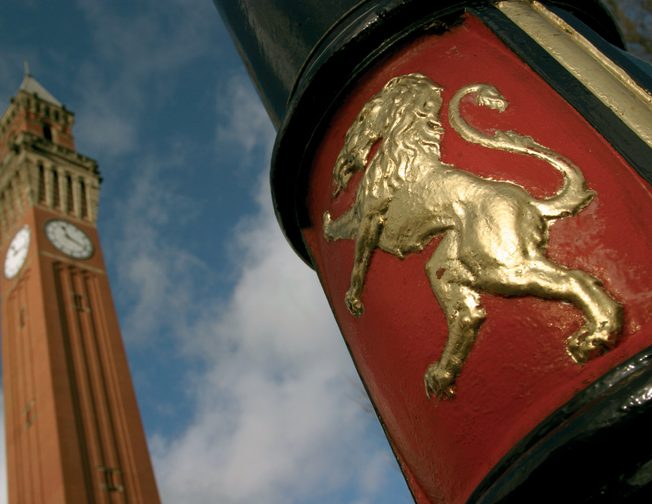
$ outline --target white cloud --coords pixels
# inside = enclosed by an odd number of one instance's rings
[[[187,430],[179,438],[167,440],[159,437],[154,443],[155,463],[163,495],[169,502],[213,503],[265,502],[270,503],[306,502],[347,490],[353,498],[368,498],[377,502],[387,473],[395,470],[387,454],[364,435],[373,418],[351,398],[351,378],[355,373],[314,274],[295,257],[277,229],[269,206],[265,206],[244,232],[242,273],[229,302],[217,314],[200,322],[184,345],[211,362],[209,369],[196,385],[199,406]]]
[[[119,233],[109,245],[118,265],[116,286],[120,296],[130,301],[124,320],[123,333],[126,341],[143,344],[155,344],[163,327],[174,333],[184,333],[186,321],[191,315],[190,310],[193,299],[193,282],[207,272],[207,266],[193,254],[184,243],[169,235],[196,213],[195,204],[175,191],[174,183],[165,173],[183,165],[183,160],[170,156],[166,160],[160,159],[145,160],[140,165],[138,175],[131,179],[129,195],[119,207],[114,217]]]
[[[206,52],[213,50],[210,28],[216,21],[217,16],[212,5],[197,0],[168,2],[163,8],[157,0],[143,0],[129,4],[124,8],[94,0],[77,0],[78,4],[84,15],[92,36],[93,58],[79,63],[79,69],[74,81],[81,96],[77,109],[77,135],[87,149],[104,159],[132,152],[139,144],[143,118],[179,99],[175,93],[183,79],[197,79],[197,75],[184,75],[184,70]]]
[[[115,155],[120,155],[132,150],[137,141],[136,128],[130,117],[122,112],[111,107],[111,105],[97,89],[88,90],[85,97],[85,105],[81,107],[76,120],[78,126],[76,130],[79,137],[83,139],[84,146],[91,152],[105,153],[109,152]]]
[[[351,395],[357,379],[316,277],[293,253],[283,238],[273,215],[266,185],[261,183],[258,214],[237,227],[235,241],[241,262],[236,267],[237,282],[226,304],[216,298],[200,300],[204,310],[193,321],[188,311],[192,298],[193,285],[180,283],[197,267],[191,254],[177,244],[166,243],[159,234],[167,220],[166,207],[156,202],[173,196],[147,190],[152,175],[144,170],[124,211],[125,233],[138,233],[137,241],[127,237],[118,248],[124,259],[124,274],[136,301],[127,319],[127,335],[141,334],[145,339],[166,324],[176,338],[171,343],[178,351],[202,361],[205,371],[193,378],[195,412],[190,410],[187,427],[176,437],[155,436],[151,443],[159,482],[164,501],[193,503],[304,502],[346,490],[355,498],[375,500],[388,473],[397,470],[381,446],[364,435],[375,420]]]
[[[208,265],[199,264],[183,242],[165,239],[163,230],[172,218],[170,198],[174,198],[173,187],[164,192],[147,190],[153,180],[160,181],[160,166],[153,162],[138,173],[129,200],[122,210],[123,229],[139,235],[137,240],[129,239],[127,232],[116,246],[123,260],[122,281],[134,298],[124,334],[141,333],[145,339],[158,335],[157,327],[172,332],[170,354],[180,353],[200,364],[192,373],[192,409],[187,412],[187,425],[177,434],[156,433],[151,442],[158,482],[164,501],[196,504],[264,502],[268,504],[299,502],[381,502],[385,484],[396,468],[379,436],[375,418],[352,397],[360,386],[315,274],[298,259],[284,240],[273,215],[267,182],[267,166],[258,159],[260,172],[254,213],[240,221],[222,242],[232,247],[234,286],[229,295],[215,293],[197,298],[197,287],[188,281],[201,282],[211,273]],[[273,134],[268,121],[249,121],[246,133],[251,136],[233,147],[269,153]],[[237,128],[241,103],[254,103],[248,117],[259,117],[263,108],[244,94],[234,80],[224,110],[232,112],[227,122]]]
[[[264,108],[260,106],[260,99],[256,95],[249,81],[241,73],[231,77],[226,83],[224,89],[220,91],[217,104],[218,119],[216,133],[216,140],[218,145],[236,144],[245,154],[249,154],[258,146],[271,146],[274,137],[274,133]]]

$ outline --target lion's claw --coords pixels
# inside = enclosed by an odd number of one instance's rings
[[[351,314],[356,317],[360,317],[364,311],[364,306],[359,297],[353,293],[347,291],[345,298],[345,302],[348,309]]]
[[[426,395],[429,400],[433,396],[439,399],[453,399],[455,395],[454,383],[455,379],[452,373],[441,368],[438,363],[429,366],[424,375],[424,382],[426,391]]]
[[[579,364],[583,364],[603,354],[615,346],[615,338],[607,331],[592,331],[585,328],[579,331],[567,339],[567,352],[574,361]]]

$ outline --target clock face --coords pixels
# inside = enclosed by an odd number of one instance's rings
[[[9,279],[15,277],[20,270],[26,260],[30,242],[30,229],[28,225],[26,225],[18,231],[11,241],[5,257],[4,272],[6,278]]]
[[[69,222],[61,220],[51,220],[46,223],[45,228],[46,235],[50,241],[58,250],[71,257],[78,259],[88,259],[93,253],[93,246],[91,241],[87,235],[83,231],[73,224]]]

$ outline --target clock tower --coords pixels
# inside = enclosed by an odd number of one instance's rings
[[[0,120],[0,254],[3,270],[0,282],[2,321],[2,355],[9,504],[132,503],[152,504],[160,502],[111,294],[96,225],[101,176],[95,161],[76,152],[72,130],[74,115],[27,72],[18,91]]]

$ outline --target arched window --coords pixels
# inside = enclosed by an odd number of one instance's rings
[[[37,187],[38,195],[38,203],[44,203],[46,198],[45,177],[45,170],[43,164],[39,162],[38,165],[38,189]]]
[[[79,181],[80,187],[80,214],[81,218],[88,218],[88,209],[85,180],[81,177]]]
[[[10,221],[12,224],[15,223],[16,218],[15,205],[13,186],[11,182],[7,186],[6,196],[7,208],[9,216]]]
[[[74,210],[74,202],[73,187],[72,178],[70,174],[66,174],[66,211],[71,214]]]
[[[3,235],[7,230],[8,226],[8,221],[6,212],[5,207],[5,198],[4,193],[0,193],[0,225],[2,228]]]
[[[51,141],[52,141],[52,132],[51,128],[49,124],[45,123],[44,125],[43,123],[43,135],[46,140]]]
[[[58,172],[53,169],[52,172],[52,207],[57,209],[60,205],[60,200],[59,181]]]

